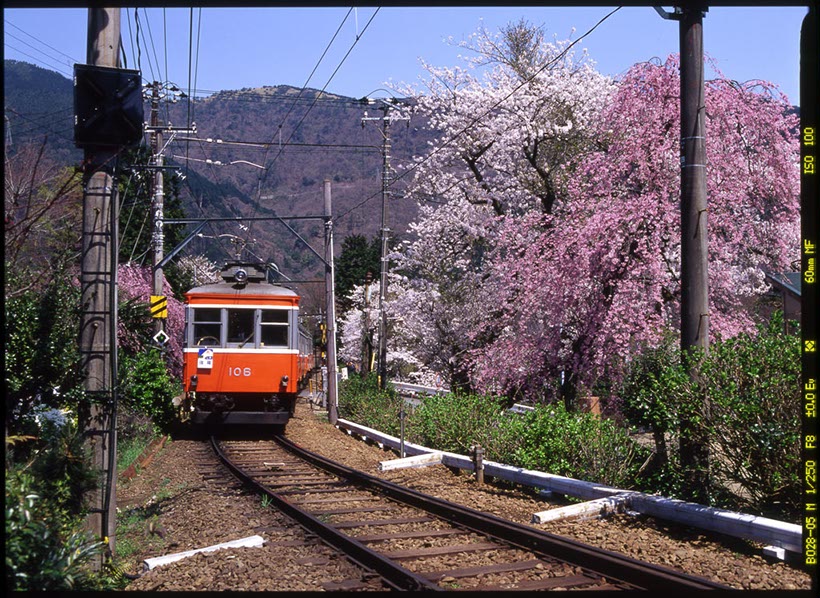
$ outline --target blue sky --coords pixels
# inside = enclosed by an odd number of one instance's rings
[[[387,96],[385,82],[416,82],[423,73],[419,58],[437,66],[455,66],[461,49],[445,41],[449,36],[456,42],[465,39],[481,25],[491,31],[522,18],[536,25],[543,25],[548,37],[577,39],[615,7],[381,7],[361,7],[353,11],[343,6],[299,8],[193,8],[193,28],[189,7],[139,9],[140,37],[139,49],[134,42],[136,30],[134,8],[122,9],[122,33],[128,69],[140,64],[145,80],[170,80],[184,89],[216,90],[284,84],[302,87],[318,62],[319,66],[307,86],[350,97]],[[704,18],[704,46],[726,76],[739,81],[762,79],[777,83],[793,104],[799,104],[799,34],[806,7],[711,7]],[[87,8],[4,9],[4,57],[34,63],[70,76],[74,62],[86,62]],[[651,7],[626,7],[615,13],[575,47],[586,48],[601,72],[616,77],[634,63],[678,51],[678,24],[662,19]],[[337,36],[321,63],[319,59],[338,29]]]

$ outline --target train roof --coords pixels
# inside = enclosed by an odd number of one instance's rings
[[[291,289],[267,282],[267,275],[268,265],[262,263],[234,261],[225,264],[220,273],[224,282],[210,284],[192,288],[185,293],[186,297],[198,295],[217,295],[237,297],[248,296],[272,296],[298,298],[298,294]]]
[[[281,296],[286,297],[298,297],[298,294],[292,290],[282,286],[261,282],[240,283],[232,282],[224,282],[194,287],[185,293],[186,296],[197,295],[230,295],[234,296],[253,295]]]

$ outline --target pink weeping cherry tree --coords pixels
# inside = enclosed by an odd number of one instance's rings
[[[670,56],[664,63],[638,63],[624,75],[597,125],[601,149],[587,154],[577,167],[561,166],[566,183],[562,200],[551,214],[530,213],[500,218],[496,243],[488,261],[485,291],[499,309],[498,316],[473,330],[473,336],[493,339],[472,352],[473,373],[478,385],[508,392],[545,393],[544,382],[563,380],[564,390],[574,394],[582,387],[590,388],[603,376],[615,377],[639,342],[654,342],[665,328],[678,328],[680,315],[680,256],[679,65],[677,56]],[[758,81],[741,84],[720,77],[706,83],[706,111],[710,310],[712,335],[730,337],[754,327],[750,301],[766,291],[765,271],[787,270],[798,257],[799,199],[797,120],[787,100],[773,85]]]

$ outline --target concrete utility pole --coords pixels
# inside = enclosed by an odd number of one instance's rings
[[[331,183],[330,179],[324,179],[324,188],[325,232],[325,257],[326,267],[325,271],[327,324],[326,332],[327,336],[327,349],[328,395],[327,399],[329,420],[331,424],[336,424],[338,417],[337,362],[336,355],[335,290],[335,276],[333,246],[332,215],[331,200]]]
[[[116,190],[113,177],[116,150],[85,149],[84,153],[85,165],[83,176],[83,225],[82,236],[80,349],[86,394],[90,401],[89,413],[84,415],[85,434],[93,454],[92,466],[101,473],[102,486],[88,493],[89,511],[87,526],[94,536],[107,542],[113,552],[115,545],[116,482],[116,328],[116,299],[117,229]],[[87,63],[94,66],[117,67],[120,32],[120,8],[89,8],[88,13],[88,42]],[[91,564],[97,572],[103,567],[105,557],[102,555]]]
[[[372,338],[370,332],[370,320],[369,315],[371,294],[372,290],[372,274],[369,270],[366,274],[364,287],[363,298],[364,305],[363,312],[362,341],[361,376],[365,377],[371,372],[371,362],[373,354]]]
[[[708,264],[706,164],[704,123],[706,114],[704,86],[703,42],[703,18],[706,7],[695,4],[684,8],[680,19],[681,93],[681,282],[681,346],[684,363],[697,388],[700,387],[699,365],[690,360],[694,349],[708,351],[709,341]],[[699,389],[701,401],[697,412],[682,418],[680,448],[685,483],[694,501],[707,503],[709,494],[709,456],[708,439],[697,422],[708,413],[708,399],[706,393]]]
[[[163,157],[163,133],[158,121],[158,113],[161,83],[155,81],[152,86],[151,107],[151,116],[153,160],[154,164],[157,168],[154,171],[154,192],[152,202],[152,220],[153,224],[151,241],[152,255],[152,295],[157,296],[163,296],[163,270],[159,265],[163,260],[164,244],[163,224],[164,216],[164,190]],[[164,330],[165,318],[154,318],[154,333],[158,334]]]
[[[379,108],[385,114],[381,117],[368,118],[366,115],[362,120],[362,124],[368,120],[382,120],[383,129],[382,133],[383,137],[382,154],[383,159],[382,172],[382,202],[381,225],[381,257],[379,303],[380,318],[379,323],[379,341],[378,374],[380,388],[385,389],[387,382],[387,328],[386,303],[388,264],[388,237],[390,230],[387,226],[388,222],[388,205],[390,174],[390,125],[393,118],[407,120],[407,117],[389,117],[389,110],[395,106],[383,100]]]
[[[705,3],[693,3],[682,8],[676,7],[674,13],[667,13],[659,7],[654,8],[664,19],[679,20],[681,123],[681,350],[683,362],[696,389],[700,388],[699,366],[692,358],[696,350],[709,351],[708,264],[706,161],[705,148],[705,107],[702,21],[707,8]],[[708,412],[708,400],[705,392],[699,390],[701,402],[694,411],[681,416],[680,456],[685,482],[691,500],[707,503],[709,494],[709,458],[708,439],[698,423]]]
[[[390,131],[390,120],[388,116],[389,105],[385,104],[381,107],[384,113],[383,122],[383,141],[382,190],[381,239],[381,251],[379,309],[380,314],[379,327],[379,357],[378,376],[380,389],[385,389],[387,382],[387,346],[386,303],[388,264],[388,239],[389,231],[387,227],[388,219],[389,173]]]

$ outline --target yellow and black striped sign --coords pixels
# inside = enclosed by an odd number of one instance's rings
[[[167,296],[161,296],[151,295],[150,300],[150,310],[152,318],[167,318],[168,311],[167,310]]]

